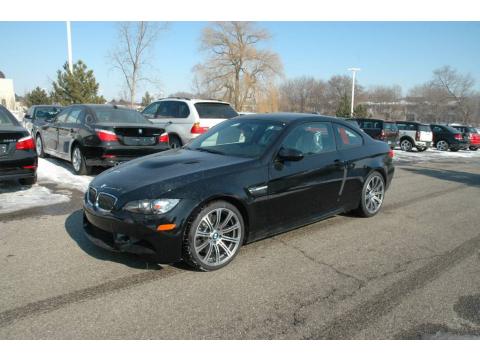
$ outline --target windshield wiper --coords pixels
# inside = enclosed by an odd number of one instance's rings
[[[222,152],[217,150],[204,148],[195,148],[191,150],[195,150],[205,152],[216,154],[222,155],[226,155]]]

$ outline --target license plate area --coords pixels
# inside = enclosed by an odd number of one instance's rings
[[[124,136],[123,141],[125,145],[136,146],[143,146],[154,145],[155,143],[155,137],[125,137]]]

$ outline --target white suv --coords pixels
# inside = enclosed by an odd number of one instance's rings
[[[192,139],[205,132],[210,128],[225,120],[238,116],[238,113],[231,107],[229,103],[215,100],[208,100],[181,98],[172,98],[162,99],[152,103],[143,110],[142,114],[155,124],[161,125],[168,132],[171,148],[179,147],[187,143]]]

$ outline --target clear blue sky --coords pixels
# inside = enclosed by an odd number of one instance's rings
[[[480,22],[279,22],[263,22],[259,24],[272,32],[273,38],[267,46],[278,53],[282,60],[286,77],[310,75],[327,80],[332,74],[347,74],[346,68],[354,66],[363,68],[358,77],[361,84],[367,86],[381,84],[390,85],[397,84],[402,86],[404,93],[413,86],[429,79],[433,69],[448,64],[465,73],[470,72],[477,81],[477,89],[480,89]],[[21,95],[36,86],[50,89],[51,80],[55,78],[56,72],[66,60],[66,31],[64,22],[0,22],[0,70],[14,80],[16,92]],[[165,95],[178,91],[191,91],[192,67],[202,59],[198,49],[198,42],[202,27],[207,26],[207,22],[170,22],[168,31],[162,34],[155,49],[153,67],[148,72],[148,76],[160,80],[161,85],[145,84],[141,91],[149,90],[156,95],[162,90]],[[101,88],[101,93],[108,99],[119,97],[122,87],[122,76],[110,66],[107,55],[116,41],[116,24],[112,22],[72,22],[73,60],[82,59],[94,71]]]

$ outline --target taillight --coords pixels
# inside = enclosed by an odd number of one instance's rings
[[[416,131],[415,140],[418,141],[420,140],[420,131]]]
[[[95,130],[97,135],[102,142],[114,142],[118,141],[118,137],[117,136],[114,132],[105,130],[99,130],[97,129]]]
[[[169,137],[168,133],[164,132],[166,133],[161,134],[158,138],[158,142],[161,143],[167,143],[168,145],[169,141]]]
[[[394,150],[392,149],[390,149],[388,155],[391,159],[392,158],[394,157]]]
[[[191,129],[191,133],[194,134],[202,134],[208,131],[209,127],[201,127],[199,122],[195,122],[192,127]]]
[[[463,138],[462,134],[458,133],[459,134],[454,134],[454,138],[457,140],[463,140]]]
[[[379,139],[381,139],[381,140],[385,139],[385,132],[382,128],[380,135],[379,134]]]
[[[30,136],[26,136],[28,137],[24,137],[18,140],[16,144],[16,150],[31,150],[35,149],[35,144],[33,138]]]

